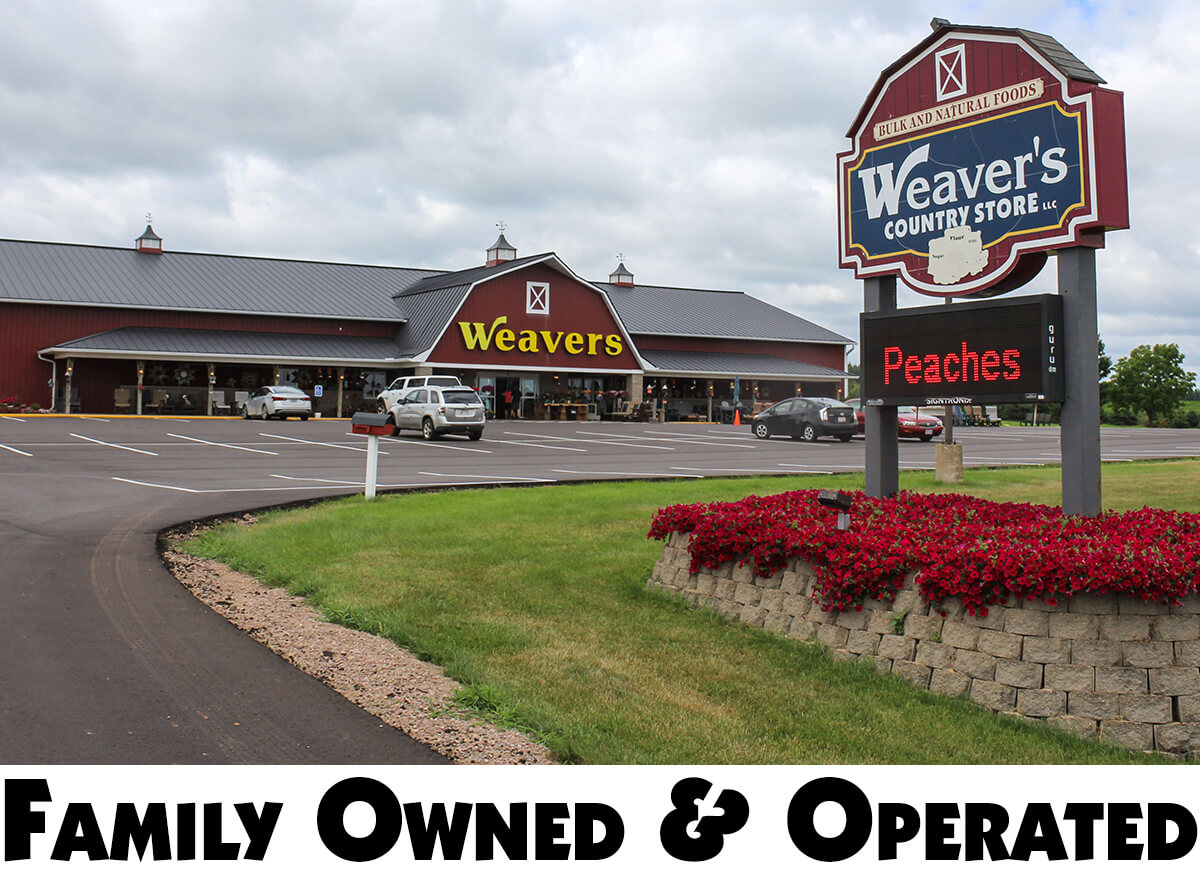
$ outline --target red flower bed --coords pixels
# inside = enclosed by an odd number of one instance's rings
[[[907,573],[917,569],[916,586],[929,603],[957,595],[970,613],[986,614],[988,605],[1013,598],[1040,599],[1052,604],[1081,592],[1096,594],[1115,592],[1145,600],[1176,604],[1200,585],[1200,515],[1146,508],[1092,518],[1064,516],[1059,508],[1028,504],[998,503],[959,494],[926,495],[904,492],[885,500],[854,493],[850,530],[837,531],[834,511],[819,505],[813,489],[735,502],[669,506],[656,513],[648,536],[663,540],[676,531],[690,534],[691,571],[733,560],[751,564],[756,575],[769,576],[782,569],[790,558],[800,558],[816,566],[818,582],[816,597],[828,611],[856,608],[868,597],[891,601]]]

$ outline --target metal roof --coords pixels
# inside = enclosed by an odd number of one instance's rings
[[[452,286],[468,287],[473,284],[533,263],[557,257],[552,253],[543,253],[506,261],[490,266],[481,266],[453,272],[445,272],[429,275],[396,292],[397,297],[419,294]]]
[[[633,287],[604,283],[596,285],[608,295],[627,329],[633,334],[644,334],[795,341],[842,344],[854,344],[852,340],[742,292],[685,289],[639,285]]]
[[[648,371],[647,375],[668,374],[705,375],[721,377],[784,377],[802,379],[832,379],[855,378],[849,373],[810,363],[799,362],[770,355],[717,352],[700,352],[639,348],[642,358],[655,367],[657,371]]]
[[[182,311],[219,312],[398,322],[404,320],[392,296],[415,281],[441,271],[179,252],[148,255],[134,249],[0,239],[0,300],[115,307],[166,308]]]
[[[277,363],[287,362],[333,364],[337,363],[370,364],[389,367],[410,364],[412,359],[402,355],[392,339],[335,335],[323,335],[144,327],[123,327],[55,345],[40,352],[66,357],[72,352],[81,357],[112,357],[158,359],[191,359],[199,361],[230,360],[248,361],[257,359]]]
[[[471,284],[457,284],[399,297],[397,303],[407,322],[398,329],[395,339],[403,354],[416,356],[430,351],[465,299],[470,289]]]
[[[357,320],[396,323],[396,350],[407,359],[429,352],[474,284],[541,262],[604,293],[623,327],[631,334],[774,340],[850,344],[854,341],[742,292],[585,282],[574,274],[552,251],[456,272],[178,252],[148,255],[122,248],[0,239],[0,301],[6,301]]]

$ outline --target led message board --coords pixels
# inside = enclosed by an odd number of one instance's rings
[[[862,396],[869,405],[932,405],[1018,402],[1058,402],[1064,399],[1061,296],[1039,295],[992,301],[910,308],[860,314]]]

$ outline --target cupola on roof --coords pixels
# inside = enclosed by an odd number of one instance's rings
[[[502,230],[497,239],[487,251],[487,257],[486,266],[494,266],[500,263],[516,259],[516,249],[506,239]]]
[[[617,268],[609,275],[609,283],[623,286],[634,286],[634,276],[627,268],[622,260],[619,260]]]
[[[162,239],[154,231],[149,222],[142,234],[135,241],[136,250],[141,253],[156,254],[162,254]]]

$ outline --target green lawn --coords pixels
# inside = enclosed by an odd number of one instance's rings
[[[366,503],[359,497],[264,516],[257,526],[221,526],[190,545],[192,549],[309,598],[332,619],[384,635],[442,666],[469,687],[465,698],[503,723],[517,723],[545,740],[562,760],[592,763],[1101,763],[1142,761],[1148,758],[987,713],[965,702],[920,692],[863,664],[834,663],[819,649],[720,618],[645,585],[662,544],[645,538],[651,514],[662,505],[720,500],[806,487],[861,488],[862,476],[686,480],[400,494]],[[1152,505],[1200,512],[1200,461],[1105,465],[1105,507],[1120,509]],[[903,473],[900,486],[920,491],[954,490],[996,499],[1057,503],[1060,489],[1058,468],[968,471],[965,486],[936,486],[930,473]]]

